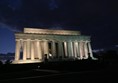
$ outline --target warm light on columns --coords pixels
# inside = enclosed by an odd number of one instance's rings
[[[27,50],[26,45],[27,47],[26,40],[23,40],[23,60],[26,60]]]
[[[76,41],[74,41],[74,54],[76,59],[78,55],[78,50],[79,52],[78,47],[78,42]]]
[[[63,58],[63,43],[64,42],[60,41],[58,43],[58,52],[59,56],[62,56]]]
[[[34,42],[35,41],[31,40],[31,60],[34,60]]]
[[[78,57],[80,52],[79,51],[79,43],[80,42],[76,41],[76,45],[77,57]]]
[[[80,41],[80,47],[79,45],[80,55],[80,59],[83,59],[83,54],[84,56],[83,49],[83,41]]]
[[[16,40],[16,44],[15,55],[15,60],[19,60],[20,53],[21,43],[20,45],[20,40]]]
[[[47,54],[47,58],[49,54],[48,40],[45,40],[43,41],[44,43],[44,54]]]
[[[85,54],[84,59],[88,59],[88,50],[87,45],[87,41],[85,41],[84,44],[84,52]]]
[[[52,55],[54,58],[56,55],[56,47],[55,42],[56,41],[52,40],[51,45],[52,49],[51,47]]]
[[[74,55],[73,52],[73,46],[72,41],[69,41],[68,44],[68,51],[69,57],[72,57]]]
[[[35,39],[34,42],[34,58],[37,59],[38,59],[38,48],[37,41],[39,40]]]
[[[36,51],[39,59],[41,60],[42,58],[42,52],[40,40],[36,40],[36,45],[37,51]]]
[[[67,53],[68,55],[67,50],[67,42],[64,42],[64,48],[66,58],[68,56]]]
[[[30,41],[32,40],[28,39],[26,41],[26,46],[27,50],[26,48],[27,52],[27,58],[31,58],[30,53],[31,55],[30,51],[31,53],[31,48],[30,44],[31,46]]]

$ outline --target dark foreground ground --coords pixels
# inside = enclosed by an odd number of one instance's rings
[[[20,83],[24,82],[37,83],[43,83],[47,82],[52,83],[50,82],[57,83],[64,83],[62,82],[69,83],[80,83],[86,82],[87,83],[92,82],[96,83],[97,82],[102,83],[100,82],[111,83],[118,82],[118,63],[116,62],[104,62],[88,60],[83,60],[81,61],[69,61],[51,62],[42,63],[28,64],[24,64],[16,65],[12,64],[2,65],[0,68],[0,83],[8,82],[9,83],[16,82]]]

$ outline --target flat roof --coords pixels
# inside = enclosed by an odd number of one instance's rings
[[[81,35],[80,31],[76,31],[66,30],[56,30],[46,29],[32,28],[24,28],[24,33],[30,33],[39,34],[43,34],[56,35]]]

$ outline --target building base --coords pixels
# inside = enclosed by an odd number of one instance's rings
[[[11,63],[14,64],[21,64],[34,63],[38,63],[43,61],[40,60],[16,60],[18,61],[15,60]]]

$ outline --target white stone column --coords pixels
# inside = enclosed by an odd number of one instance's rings
[[[38,53],[37,50],[38,52],[37,45],[37,39],[35,39],[34,42],[34,58],[37,59],[38,59]]]
[[[65,53],[64,51],[66,58],[68,55],[67,51],[68,53],[67,48],[67,42],[64,42],[64,49]]]
[[[58,43],[58,52],[59,56],[62,56],[63,58],[63,44],[60,40]]]
[[[16,38],[16,43],[15,56],[15,60],[19,60],[20,58],[20,50],[21,46],[20,43],[21,45],[20,40],[17,40]]]
[[[56,42],[58,43],[57,47],[58,45],[58,59],[61,55],[60,45],[60,41]]]
[[[64,44],[65,43],[61,42],[61,53],[62,51],[61,55],[62,53],[62,58],[64,58]]]
[[[73,47],[74,51],[74,59],[77,55],[76,50],[76,44],[74,40],[74,49]]]
[[[44,60],[45,55],[44,57],[44,41],[42,40],[40,41],[42,53],[42,57]]]
[[[72,52],[72,56],[73,58],[74,54],[73,42],[71,42],[71,48]]]
[[[74,57],[77,58],[77,56],[79,55],[78,52],[79,54],[78,50],[79,52],[78,47],[78,42],[76,41],[74,41]]]
[[[48,40],[44,40],[44,55],[47,54],[47,58],[49,58],[49,51]]]
[[[71,41],[69,41],[68,44],[68,49],[69,57],[73,58],[71,57],[74,55],[73,52],[73,45]]]
[[[80,58],[78,59],[83,59],[83,41],[80,41],[79,46],[80,54]]]
[[[27,55],[26,53],[27,57],[27,58],[31,58],[31,54],[30,56],[31,52],[31,48],[30,43],[30,39],[27,39],[26,42],[26,47]]]
[[[23,53],[23,39],[20,39],[20,42],[21,48],[20,48]]]
[[[38,59],[38,49],[37,46],[38,48],[37,43],[37,39],[35,39],[34,42],[34,58],[37,59]]]
[[[84,59],[88,59],[88,50],[87,45],[87,41],[85,41],[84,44],[84,52],[85,54]]]
[[[37,51],[36,51],[39,59],[42,60],[42,52],[41,45],[41,41],[40,40],[36,40],[36,47]]]
[[[27,52],[27,47],[26,49],[27,43],[26,45],[26,40],[23,40],[23,60],[26,60]]]
[[[76,57],[80,56],[79,55],[79,44],[77,40],[76,42],[76,50],[77,56]]]
[[[97,58],[93,57],[93,55],[91,45],[89,41],[88,43],[89,53],[90,57],[94,60],[97,60]]]
[[[80,50],[79,47],[79,42],[77,40],[77,57],[78,59],[80,55],[80,51],[78,50]]]
[[[54,39],[51,44],[51,49],[52,47],[51,52],[52,50],[52,56],[55,57],[56,55],[56,47]]]
[[[34,42],[35,41],[31,40],[31,60],[34,60]]]

